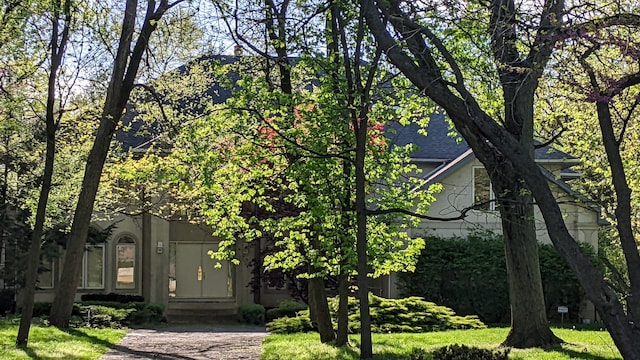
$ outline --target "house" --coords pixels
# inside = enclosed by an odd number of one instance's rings
[[[259,252],[266,244],[238,244],[237,252],[242,264],[236,267],[228,262],[216,263],[207,254],[209,250],[216,250],[219,240],[212,236],[212,229],[204,225],[194,224],[178,218],[165,219],[145,213],[135,216],[119,216],[117,226],[108,242],[87,247],[84,257],[82,279],[77,298],[86,293],[108,292],[141,295],[148,301],[165,304],[169,315],[203,311],[213,314],[233,314],[239,305],[255,302],[271,307],[289,296],[288,290],[262,282],[252,288],[252,267],[245,265],[260,258]],[[460,210],[492,198],[493,194],[487,174],[466,143],[452,133],[443,113],[432,114],[425,136],[420,134],[415,124],[404,127],[392,125],[394,131],[386,133],[393,143],[400,145],[415,143],[419,149],[412,154],[413,161],[422,169],[421,175],[425,184],[441,183],[444,188],[431,206],[430,215],[445,218],[455,216]],[[412,236],[432,234],[443,236],[464,235],[476,229],[501,231],[499,215],[489,201],[485,208],[471,211],[464,219],[453,221],[422,221],[420,226],[409,230]],[[577,196],[564,181],[577,176],[570,167],[579,163],[577,159],[548,147],[536,150],[536,160],[544,169],[558,197],[575,200]],[[598,209],[575,201],[568,201],[562,205],[570,231],[576,238],[596,246],[599,223]],[[54,294],[53,288],[62,262],[54,261],[50,266],[52,271],[41,274],[37,301],[51,301]],[[144,151],[153,137],[148,133],[138,137],[139,124],[133,122],[129,132],[119,134],[119,140],[129,148]],[[372,282],[372,291],[383,296],[393,297],[398,295],[393,274]],[[550,241],[540,214],[536,213],[538,238],[544,242]],[[94,226],[101,228],[108,226],[109,222],[99,222]],[[219,97],[229,96],[219,91],[209,91]]]

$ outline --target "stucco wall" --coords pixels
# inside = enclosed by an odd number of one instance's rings
[[[448,218],[459,216],[460,211],[470,206],[473,202],[473,168],[482,166],[479,160],[475,159],[455,170],[441,182],[443,189],[436,197],[436,201],[430,205],[429,216]],[[436,235],[441,237],[464,236],[475,230],[490,230],[501,234],[501,225],[498,211],[487,211],[471,210],[463,220],[447,221],[439,221],[423,220],[417,228],[411,229],[411,236],[417,236]],[[552,184],[552,188],[561,202],[561,207],[567,227],[576,240],[590,244],[597,250],[598,216],[597,211],[579,202]],[[537,206],[535,212],[536,231],[538,240],[544,243],[551,243],[547,232],[545,223]],[[559,166],[555,170],[559,171]]]

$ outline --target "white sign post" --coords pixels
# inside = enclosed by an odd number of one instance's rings
[[[563,324],[564,318],[564,314],[568,313],[568,307],[566,306],[558,306],[558,310],[557,310],[561,315],[561,324]]]

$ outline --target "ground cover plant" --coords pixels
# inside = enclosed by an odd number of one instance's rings
[[[374,359],[396,360],[407,359],[430,359],[433,352],[447,345],[462,344],[471,347],[496,350],[507,334],[510,328],[499,328],[445,331],[411,334],[373,334]],[[552,330],[568,343],[549,349],[510,349],[509,359],[527,360],[578,359],[609,360],[622,359],[609,334],[603,330],[578,330],[557,328]],[[285,360],[289,359],[304,360],[350,360],[359,358],[358,336],[350,336],[350,347],[337,348],[320,343],[317,333],[283,335],[273,334],[267,337],[263,343],[262,360]],[[418,357],[423,354],[428,354],[424,357]]]
[[[16,348],[14,344],[18,330],[19,318],[9,318],[0,320],[0,359],[72,359],[76,360],[85,359],[97,359],[111,347],[118,343],[127,332],[122,329],[100,328],[77,328],[63,331],[54,327],[33,324],[30,333],[28,348],[24,350]]]

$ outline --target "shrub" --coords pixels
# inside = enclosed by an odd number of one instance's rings
[[[433,352],[433,360],[508,360],[509,349],[493,351],[491,350],[454,344],[440,348]]]
[[[299,312],[308,309],[307,305],[293,300],[284,300],[280,303],[278,308],[274,308],[266,310],[266,321],[268,322],[283,317],[293,317],[297,316]]]
[[[382,333],[415,332],[423,332],[453,329],[474,329],[487,327],[475,316],[457,316],[453,310],[444,306],[440,306],[417,297],[413,297],[402,299],[387,299],[370,295],[371,327],[372,332]],[[302,311],[296,318],[279,318],[267,324],[267,328],[274,333],[280,333],[308,331],[312,329],[306,327],[307,322],[311,324],[308,311]],[[359,332],[360,326],[359,320],[358,301],[351,296],[348,301],[349,319],[349,333]],[[330,308],[334,318],[338,305],[338,297],[329,299]]]
[[[238,311],[242,318],[245,323],[256,325],[260,325],[264,324],[265,320],[265,309],[263,305],[257,304],[246,304],[248,305],[243,305],[239,307]]]
[[[269,322],[279,318],[283,317],[281,313],[280,312],[279,308],[273,308],[266,310],[265,317],[266,322]]]
[[[33,313],[33,317],[48,317],[51,311],[52,303],[48,302],[35,302],[34,304]]]
[[[0,316],[7,314],[12,313],[16,311],[15,290],[11,289],[5,289],[0,289]]]
[[[119,328],[126,324],[126,320],[130,315],[132,313],[136,311],[134,308],[117,308],[99,305],[89,305],[77,304],[79,319],[75,325],[82,326],[100,328]]]
[[[281,334],[285,334],[307,332],[315,330],[314,326],[313,326],[309,317],[308,311],[304,311],[301,315],[294,317],[282,317],[275,320],[267,324],[267,331],[274,333]]]
[[[421,253],[414,273],[399,273],[399,287],[402,296],[419,296],[436,303],[450,307],[461,315],[476,314],[486,323],[507,323],[510,319],[507,278],[502,236],[490,233],[470,235],[466,238],[447,238],[430,237],[426,239],[425,250]],[[572,320],[578,322],[578,310],[585,297],[576,278],[552,245],[539,244],[539,249],[542,281],[548,316],[551,320],[558,319],[557,306],[564,305],[569,307]],[[593,254],[593,250],[583,244],[583,250],[589,254]]]
[[[308,309],[307,305],[301,303],[293,300],[285,300],[280,303],[278,308],[281,316],[291,317],[295,317],[301,311]]]

